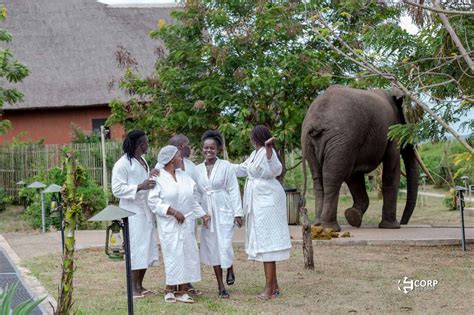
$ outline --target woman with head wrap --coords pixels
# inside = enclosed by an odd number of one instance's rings
[[[149,179],[149,166],[142,156],[148,151],[148,139],[144,132],[139,130],[135,130],[128,133],[123,143],[123,148],[124,154],[115,164],[112,171],[112,181],[111,186],[113,195],[121,200],[119,206],[137,214],[129,218],[130,241],[131,257],[132,279],[132,289],[134,298],[139,298],[154,293],[142,286],[143,279],[146,271],[155,261],[158,261],[158,254],[156,230],[154,226],[154,217],[148,209],[146,196],[149,189],[153,188],[156,184],[154,180]]]
[[[246,161],[235,168],[237,176],[247,176],[243,201],[243,208],[246,215],[246,242],[245,247],[248,259],[263,262],[266,282],[263,292],[256,297],[263,301],[280,295],[276,272],[276,261],[287,260],[290,256],[291,244],[287,220],[286,197],[284,190],[276,177],[281,174],[282,166],[273,147],[274,138],[267,127],[259,125],[252,130],[251,142],[255,149]]]
[[[226,281],[228,285],[232,285],[235,279],[233,268],[233,262],[234,254],[232,244],[234,232],[234,224],[240,227],[242,224],[242,212],[240,191],[236,175],[232,164],[224,160],[220,160],[217,156],[222,149],[223,141],[222,137],[218,131],[209,130],[204,133],[202,137],[204,162],[198,165],[196,169],[197,185],[202,197],[201,204],[211,218],[210,228],[201,230],[201,239],[200,254],[201,260],[205,265],[213,266],[218,285],[219,297],[224,298],[229,298],[229,294],[225,289],[223,281],[223,273],[222,268],[227,268],[227,274]]]
[[[186,293],[189,283],[201,280],[199,253],[192,222],[197,218],[202,218],[205,226],[207,226],[209,218],[198,203],[196,183],[180,168],[182,161],[181,153],[175,146],[169,145],[162,148],[158,155],[158,161],[162,168],[159,177],[155,177],[156,185],[148,194],[148,203],[150,209],[156,216],[166,275],[166,285],[165,302],[177,302],[194,303],[193,299]]]

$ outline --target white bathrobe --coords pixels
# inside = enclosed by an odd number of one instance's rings
[[[200,281],[201,277],[199,254],[197,243],[194,232],[194,220],[205,215],[205,214],[198,202],[198,194],[196,184],[186,173],[181,170],[176,170],[176,182],[173,178],[172,175],[162,168],[159,177],[154,178],[157,182],[155,188],[150,191],[148,197],[148,203],[152,212],[156,214],[158,226],[158,230],[164,263],[166,278],[166,285],[176,285]],[[185,216],[185,220],[183,224],[179,224],[174,216],[166,214],[170,207],[179,211]]]
[[[158,241],[157,234],[154,222],[154,217],[151,213],[147,205],[147,198],[148,190],[144,190],[137,192],[137,186],[145,180],[149,178],[149,171],[142,166],[139,161],[132,157],[130,162],[125,154],[115,164],[112,171],[112,180],[111,184],[112,192],[115,197],[120,198],[119,206],[137,214],[129,217],[131,264],[132,270],[136,270],[145,269],[153,265],[153,263],[159,259],[157,245]]]
[[[209,177],[204,163],[199,164],[196,168],[196,172],[198,189],[201,194],[201,204],[203,208],[211,218],[210,227],[201,229],[201,240],[200,253],[201,261],[205,264],[211,266],[221,265],[222,268],[228,268],[233,265],[234,254],[232,244],[234,232],[234,217],[243,217],[240,192],[238,183],[234,168],[228,161],[217,159]]]
[[[253,151],[249,158],[243,163],[239,165],[235,165],[235,169],[237,176],[247,176],[244,193],[243,208],[246,215],[246,243],[245,247],[249,259],[260,261],[275,261],[288,259],[291,246],[289,230],[287,220],[286,197],[285,193],[281,185],[275,177],[281,174],[282,167],[274,149],[270,161],[266,156],[266,149],[263,147],[258,151]]]
[[[196,165],[190,160],[186,158],[183,158],[184,168],[185,168],[184,170],[195,182],[197,181],[196,174]],[[158,169],[162,168],[159,163],[156,163],[155,168]]]

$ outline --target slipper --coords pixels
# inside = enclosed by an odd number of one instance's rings
[[[194,303],[194,300],[186,293],[184,293],[184,294],[176,296],[176,301],[186,303]]]
[[[226,299],[230,298],[230,296],[228,292],[224,289],[224,290],[219,292],[219,298],[223,298]]]
[[[145,289],[147,290],[142,291],[141,294],[145,296],[147,296],[156,295],[157,293],[151,290]]]
[[[272,296],[271,296],[264,294],[259,294],[261,295],[257,295],[256,298],[259,301],[264,302],[268,300],[272,299]]]
[[[140,299],[145,297],[145,295],[141,294],[137,295],[133,295],[133,299]]]
[[[165,302],[170,303],[175,303],[177,301],[175,296],[174,292],[169,292],[167,293],[166,293],[164,298]]]
[[[228,271],[226,277],[226,283],[229,285],[233,285],[235,281],[235,276],[232,270],[230,273],[228,269]]]
[[[187,292],[188,293],[195,296],[201,296],[202,294],[203,293],[199,290],[193,287],[192,287],[188,289]]]

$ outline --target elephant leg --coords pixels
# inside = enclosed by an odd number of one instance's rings
[[[379,228],[394,229],[400,228],[400,225],[396,218],[397,200],[400,178],[400,153],[396,146],[396,142],[389,142],[387,150],[385,154],[383,162],[382,185],[383,202],[382,215],[382,220],[379,224]]]
[[[316,151],[312,143],[309,143],[308,152],[306,156],[311,172],[312,176],[314,193],[315,197],[315,216],[314,225],[321,225],[321,215],[323,207],[324,198],[324,194],[322,173],[322,169],[320,164],[317,159],[316,155]]]
[[[346,182],[349,188],[354,201],[353,206],[345,210],[345,217],[348,223],[352,226],[356,227],[360,227],[362,222],[362,218],[367,209],[369,205],[369,199],[366,191],[364,173],[356,173],[348,180]]]
[[[321,169],[318,164],[315,169],[313,179],[313,183],[315,198],[315,216],[314,225],[318,225],[317,226],[321,225],[321,217],[323,208],[324,198],[323,180],[321,172]]]
[[[338,232],[338,231],[342,230],[341,229],[337,221],[337,210],[339,195],[340,188],[342,183],[342,179],[339,184],[335,183],[327,184],[329,183],[324,182],[324,201],[321,218],[321,225],[325,228],[331,228]]]
[[[331,228],[337,231],[341,230],[339,225],[337,221],[337,209],[340,189],[345,176],[343,175],[346,173],[341,170],[342,166],[336,163],[330,163],[336,159],[328,159],[325,164],[323,162],[322,170],[324,198],[321,219],[321,225],[325,228]]]

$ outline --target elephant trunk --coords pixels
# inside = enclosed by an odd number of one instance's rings
[[[404,211],[400,223],[405,226],[408,223],[416,205],[418,190],[418,179],[419,175],[418,170],[418,164],[415,151],[413,145],[409,144],[401,150],[402,157],[405,165],[407,181],[407,199]]]

